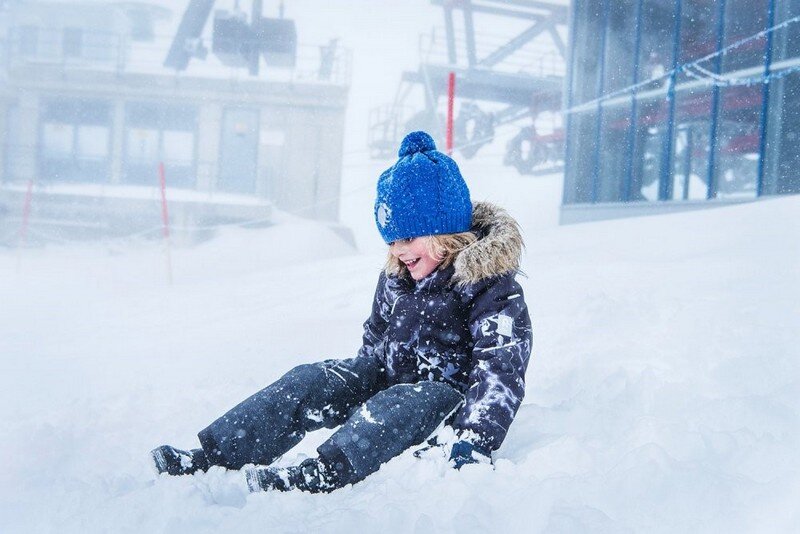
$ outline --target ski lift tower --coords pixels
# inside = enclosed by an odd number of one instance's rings
[[[403,134],[412,130],[423,129],[444,140],[445,119],[439,108],[440,97],[446,97],[449,72],[456,72],[456,98],[461,105],[454,122],[455,146],[465,158],[472,158],[481,147],[494,140],[495,129],[501,126],[516,130],[516,134],[507,142],[504,163],[515,166],[522,174],[532,173],[543,165],[563,159],[563,129],[557,126],[545,135],[538,134],[534,125],[544,112],[560,115],[566,62],[566,35],[568,19],[568,0],[431,0],[432,4],[443,7],[444,29],[420,36],[420,62],[418,70],[403,72],[394,102],[374,109],[370,113],[368,143],[371,155],[376,158],[389,158]],[[410,114],[409,96],[414,88],[422,87],[424,110]]]

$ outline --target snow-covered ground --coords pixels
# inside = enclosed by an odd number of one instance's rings
[[[240,475],[219,470],[188,478],[156,478],[149,469],[148,450],[162,443],[196,447],[195,433],[225,410],[298,363],[355,354],[384,252],[371,219],[371,186],[382,163],[345,177],[342,219],[354,227],[360,250],[356,252],[326,226],[289,218],[270,229],[223,231],[216,239],[196,247],[172,250],[175,284],[167,285],[159,243],[111,243],[0,251],[0,415],[1,419],[0,532],[341,532],[630,532],[797,532],[800,527],[800,350],[796,333],[800,331],[800,197],[791,197],[707,211],[561,227],[556,226],[561,177],[523,177],[477,161],[462,165],[475,197],[505,204],[521,222],[527,241],[523,283],[535,327],[535,351],[528,374],[528,395],[492,470],[488,465],[451,470],[441,458],[416,459],[405,453],[362,483],[323,496],[294,493],[246,495]],[[282,460],[288,463],[310,453],[326,435],[319,432]]]

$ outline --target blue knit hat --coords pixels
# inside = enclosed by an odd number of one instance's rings
[[[374,212],[378,229],[387,244],[397,240],[429,235],[458,233],[468,231],[471,227],[472,207],[468,188],[455,162],[448,156],[438,151],[430,135],[422,131],[409,133],[402,141],[398,155],[399,159],[392,167],[383,172],[379,178]]]

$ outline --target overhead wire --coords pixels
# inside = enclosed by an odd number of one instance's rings
[[[800,22],[800,14],[773,26],[737,41],[719,50],[687,63],[678,66],[673,69],[662,74],[603,95],[599,97],[564,110],[565,115],[595,108],[607,101],[627,94],[633,94],[639,89],[668,80],[672,82],[678,74],[682,72],[699,81],[705,81],[710,85],[722,86],[745,85],[751,85],[757,83],[769,83],[770,80],[783,78],[789,74],[800,71],[800,65],[787,67],[774,71],[765,72],[758,76],[740,78],[728,76],[720,73],[716,73],[700,65],[719,56],[723,56],[747,43],[754,41],[778,30],[786,28],[792,24]],[[700,72],[702,76],[698,74],[694,71]]]

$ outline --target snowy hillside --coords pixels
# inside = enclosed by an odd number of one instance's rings
[[[326,227],[295,220],[264,230],[229,230],[198,248],[173,250],[175,285],[165,284],[164,259],[157,243],[59,246],[21,252],[0,249],[0,355],[0,414],[3,420],[0,531],[228,532],[485,532],[656,532],[797,531],[800,525],[796,504],[800,499],[800,361],[799,197],[698,212],[562,227],[555,225],[561,177],[521,177],[475,163],[463,166],[475,199],[490,199],[507,206],[521,222],[528,245],[522,282],[534,321],[535,345],[525,402],[496,460],[496,469],[470,465],[457,473],[440,458],[400,456],[362,483],[327,495],[287,494],[246,495],[240,475],[217,470],[195,477],[157,479],[149,469],[147,451],[162,443],[196,447],[194,434],[222,412],[298,363],[355,353],[384,253],[369,214],[372,190],[354,183],[345,199],[343,222],[354,225],[361,252],[356,252]],[[325,436],[313,435],[283,463],[310,453]]]

